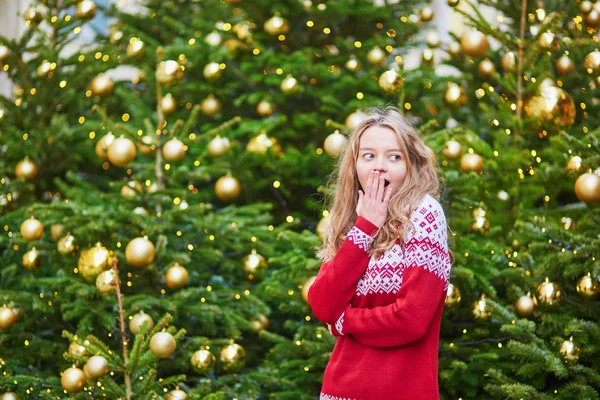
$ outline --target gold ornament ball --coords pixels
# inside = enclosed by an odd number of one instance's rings
[[[166,332],[158,332],[153,335],[150,341],[150,349],[155,356],[159,358],[167,358],[175,351],[176,347],[176,341],[174,337],[170,333]]]
[[[92,380],[96,380],[105,375],[109,372],[109,366],[108,362],[104,357],[97,355],[93,356],[87,361],[85,370],[87,371],[87,376],[89,376]]]
[[[582,277],[578,280],[576,288],[578,293],[582,296],[588,299],[593,299],[597,297],[600,293],[600,285],[598,281],[592,277],[590,273]]]
[[[53,224],[51,227],[51,235],[54,240],[58,241],[64,234],[64,225],[60,224]]]
[[[86,349],[84,346],[77,344],[79,343],[71,342],[68,348],[68,354],[82,357],[87,355],[88,354]]]
[[[281,83],[280,87],[283,92],[283,93],[288,95],[296,93],[299,89],[299,85],[297,80],[292,76],[291,75],[287,75],[287,76]]]
[[[136,146],[129,138],[121,137],[114,140],[110,146],[108,147],[107,154],[108,161],[113,165],[117,167],[125,167],[135,159],[136,155]]]
[[[566,75],[570,73],[574,70],[575,66],[573,60],[566,55],[562,55],[556,62],[555,65],[558,73],[562,75]]]
[[[453,41],[448,44],[447,53],[452,57],[458,57],[461,53],[462,49],[461,48],[460,43]]]
[[[556,51],[560,46],[560,42],[559,40],[554,33],[548,31],[541,34],[538,39],[538,43],[539,45],[542,49]]]
[[[187,393],[182,390],[178,389],[177,389],[170,391],[167,395],[166,400],[183,400],[187,398]]]
[[[151,316],[147,314],[142,311],[138,312],[140,313],[135,314],[132,318],[129,323],[129,328],[132,333],[136,335],[149,331],[154,327],[154,322]],[[146,324],[146,328],[142,329],[144,324]]]
[[[329,215],[323,217],[318,223],[316,227],[316,231],[318,235],[322,242],[324,242],[327,240],[331,224],[331,214],[327,214]]]
[[[130,181],[123,185],[120,192],[121,196],[125,197],[129,197],[129,198],[137,196],[143,192],[143,187],[139,182],[135,181]]]
[[[172,289],[177,289],[183,287],[187,284],[189,278],[189,274],[186,268],[176,263],[170,267],[169,267],[165,274],[165,280],[168,287]]]
[[[353,56],[350,57],[350,58],[345,64],[346,69],[353,72],[357,72],[361,70],[361,65],[360,61]]]
[[[215,193],[220,200],[228,202],[234,200],[238,198],[241,192],[241,186],[238,180],[231,176],[224,176],[219,178],[215,184]]]
[[[447,4],[451,7],[455,7],[459,4],[459,0],[447,0]]]
[[[113,269],[109,269],[102,272],[97,276],[96,281],[96,286],[99,292],[104,295],[110,295],[116,291],[116,275]]]
[[[13,392],[6,392],[1,395],[0,396],[0,400],[19,400],[19,397]]]
[[[427,32],[426,33],[424,38],[428,47],[433,48],[437,48],[441,45],[441,40],[439,35],[436,30],[431,30]]]
[[[600,10],[596,3],[594,5],[589,13],[585,14],[583,19],[588,26],[593,28],[597,28],[600,24]]]
[[[204,67],[203,72],[204,77],[209,80],[214,80],[220,78],[222,75],[222,71],[220,67],[219,63],[213,62],[211,62]]]
[[[517,314],[521,317],[527,317],[533,314],[535,307],[533,300],[530,296],[524,295],[518,298],[515,303],[515,309]]]
[[[273,112],[274,107],[273,107],[272,103],[266,100],[261,100],[258,104],[256,109],[258,114],[259,115],[263,117],[271,115]]]
[[[350,130],[354,130],[365,118],[367,116],[358,110],[348,115],[345,120],[345,124]]]
[[[191,364],[193,369],[198,373],[205,374],[211,371],[214,367],[216,360],[215,356],[207,350],[202,349],[194,352],[191,358]]]
[[[234,25],[232,29],[236,34],[238,38],[238,39],[243,40],[250,37],[251,35],[251,29],[255,28],[256,26],[252,23],[247,22],[249,21],[243,21]]]
[[[91,0],[81,0],[77,5],[75,14],[77,18],[86,21],[93,19],[96,14],[97,10],[96,4]]]
[[[488,45],[487,37],[482,33],[476,30],[470,30],[462,36],[461,41],[461,47],[463,52],[468,55],[472,57],[478,57],[482,56],[486,52]]]
[[[403,84],[403,79],[401,75],[397,72],[392,70],[388,70],[380,75],[378,83],[381,90],[385,93],[390,94],[394,94],[398,93],[402,90]]]
[[[94,281],[101,272],[106,269],[111,267],[111,263],[112,259],[109,250],[103,246],[99,242],[93,247],[85,250],[81,252],[78,262],[78,269],[82,276],[88,281]]]
[[[135,37],[130,39],[128,46],[126,51],[128,56],[132,58],[140,57],[144,54],[145,50],[145,43],[141,40]]]
[[[258,332],[262,330],[267,328],[269,324],[269,322],[268,318],[264,315],[260,314],[256,320],[251,321],[251,327],[254,332]]]
[[[75,393],[80,392],[84,388],[86,381],[86,377],[84,372],[80,369],[75,367],[71,367],[63,372],[61,379],[61,384],[64,390],[65,390],[69,393]]]
[[[38,168],[36,164],[31,161],[27,156],[24,159],[18,162],[15,168],[15,174],[17,177],[21,177],[28,181],[35,179],[38,173]]]
[[[153,243],[146,237],[139,237],[134,239],[129,242],[126,248],[126,258],[129,264],[135,267],[145,267],[153,261],[155,256],[155,248]]]
[[[593,3],[591,1],[585,0],[580,3],[580,12],[583,14],[587,14],[592,11],[593,7]]]
[[[449,307],[459,303],[461,300],[461,294],[458,288],[454,285],[450,283],[447,290],[445,301],[445,305]]]
[[[215,157],[219,157],[225,154],[230,147],[230,143],[228,138],[223,138],[219,135],[218,135],[210,141],[208,145],[208,151],[211,156]]]
[[[180,161],[185,157],[186,151],[186,147],[183,142],[176,138],[168,141],[163,145],[162,153],[166,161],[171,162],[176,162]]]
[[[275,15],[267,20],[264,24],[264,30],[272,36],[284,34],[288,32],[290,28],[287,20],[278,15]]]
[[[29,251],[24,254],[23,255],[23,266],[27,269],[35,269],[39,267],[42,263],[42,257],[35,247],[32,247]]]
[[[472,153],[466,153],[461,159],[460,165],[463,172],[472,172],[481,173],[483,169],[483,159],[480,155]]]
[[[123,37],[123,33],[119,28],[118,26],[111,26],[109,29],[109,40],[111,44],[115,44],[119,42]]]
[[[245,362],[246,351],[243,347],[238,344],[233,343],[221,349],[220,356],[220,360],[223,364],[223,369],[232,372],[238,372],[243,366]]]
[[[0,329],[5,330],[9,328],[16,323],[17,319],[17,317],[14,313],[12,309],[6,306],[2,306],[1,308],[0,306]]]
[[[205,42],[211,46],[215,47],[220,45],[222,41],[222,37],[221,36],[217,31],[213,31],[205,37]]]
[[[267,263],[264,257],[256,252],[254,249],[251,253],[242,259],[242,267],[248,279],[256,281],[261,281],[266,276],[267,272]]]
[[[425,6],[421,9],[420,13],[421,21],[426,22],[431,21],[434,17],[434,12],[431,6]]]
[[[7,47],[3,45],[0,45],[0,63],[2,63],[6,61],[10,55],[10,49]]]
[[[35,241],[41,238],[43,234],[44,230],[43,224],[32,216],[28,219],[23,222],[20,227],[20,232],[23,238],[27,241]]]
[[[560,288],[555,283],[551,282],[550,283],[547,277],[546,280],[540,284],[538,286],[536,290],[536,297],[537,301],[540,306],[549,307],[555,306],[561,301],[562,295]]]
[[[563,355],[566,360],[571,361],[576,361],[579,357],[579,349],[573,342],[571,337],[570,340],[565,340],[562,344],[560,349],[560,353]]]
[[[96,142],[95,149],[95,153],[97,157],[103,160],[105,160],[108,158],[107,151],[109,147],[113,142],[115,140],[115,136],[111,133],[109,131],[109,133]]]
[[[347,144],[348,140],[346,136],[340,133],[337,129],[335,132],[331,134],[325,139],[324,144],[324,149],[330,156],[334,157],[338,157],[343,151]]]
[[[577,198],[587,204],[592,204],[600,201],[600,177],[593,173],[584,173],[576,180],[574,188]]]
[[[478,72],[480,76],[484,78],[488,78],[494,75],[496,71],[496,68],[493,62],[488,58],[486,58],[479,63],[478,68]]]
[[[430,66],[434,66],[434,55],[433,50],[429,48],[424,48],[421,55],[421,60],[423,64]]]
[[[34,7],[30,7],[24,12],[23,16],[26,22],[33,23],[37,23],[41,22],[43,18],[42,13],[38,9]]]
[[[219,99],[215,98],[213,94],[211,94],[201,102],[201,107],[202,111],[205,115],[209,116],[213,116],[219,113],[222,108],[222,104]]]
[[[584,59],[584,67],[587,73],[593,76],[597,76],[600,72],[600,51],[593,51],[586,55]]]
[[[75,237],[69,233],[58,241],[57,248],[59,253],[64,256],[74,256],[74,252],[76,251],[77,247],[77,242]]]
[[[163,97],[161,101],[161,108],[164,114],[167,115],[173,113],[177,108],[177,103],[176,101],[170,93],[169,93]]]
[[[160,62],[157,68],[156,73],[156,78],[159,83],[168,86],[173,85],[177,83],[182,79],[183,75],[183,70],[177,61],[170,60]]]
[[[573,231],[576,229],[576,225],[574,220],[568,217],[562,217],[560,220],[560,225],[562,229]]]
[[[37,75],[40,77],[50,77],[54,70],[56,66],[56,64],[51,62],[47,60],[44,60],[39,66],[37,69]]]
[[[456,160],[460,158],[462,154],[462,148],[461,144],[453,139],[452,139],[446,143],[446,145],[442,151],[442,153],[446,159],[451,160]]]
[[[380,47],[376,46],[368,52],[367,57],[368,62],[373,66],[378,66],[382,64],[385,60],[386,58],[386,54]]]
[[[574,123],[576,114],[576,108],[574,102],[568,93],[559,87],[551,86],[545,86],[540,89],[540,94],[531,97],[525,104],[525,111],[527,116],[541,119],[562,127],[570,126]]]
[[[156,152],[156,144],[155,137],[152,135],[146,135],[141,137],[141,142],[143,143],[137,143],[137,146],[141,153],[145,156],[153,156]]]
[[[246,151],[253,152],[264,154],[268,151],[269,148],[272,148],[275,153],[282,156],[282,151],[280,146],[275,138],[268,137],[266,133],[262,132],[257,137],[251,138],[246,147]]]
[[[570,172],[578,172],[581,170],[582,162],[582,158],[579,156],[571,156],[568,161],[565,169]]]
[[[467,99],[464,87],[460,86],[453,82],[448,82],[448,86],[444,96],[445,101],[452,106],[459,107],[466,103]]]
[[[510,51],[508,51],[502,56],[501,60],[501,64],[504,71],[507,72],[513,71],[516,67],[516,57],[514,52]]]
[[[311,286],[314,282],[317,277],[315,276],[310,276],[304,283],[302,289],[302,296],[304,300],[308,303],[308,293]]]
[[[473,316],[477,319],[490,319],[492,312],[492,308],[490,304],[486,300],[484,295],[482,295],[481,299],[477,301],[473,304],[472,312]]]

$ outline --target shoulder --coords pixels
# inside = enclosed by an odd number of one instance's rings
[[[415,236],[439,236],[440,240],[448,236],[446,232],[447,228],[446,220],[443,208],[437,199],[430,195],[426,195],[419,203],[417,207],[412,212],[410,216],[410,221],[413,225]]]

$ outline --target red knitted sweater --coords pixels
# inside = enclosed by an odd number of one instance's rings
[[[308,299],[316,318],[331,325],[331,330],[337,340],[325,372],[320,400],[438,400],[438,347],[441,317],[448,285],[451,265],[448,253],[446,220],[441,205],[431,196],[427,195],[409,217],[414,227],[403,241],[399,240],[378,259],[370,256],[369,251],[377,227],[360,216],[334,258],[323,263],[317,277],[309,289]]]

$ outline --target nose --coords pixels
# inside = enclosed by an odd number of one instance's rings
[[[375,163],[373,170],[382,173],[382,172],[386,172],[387,168],[386,167],[386,161],[384,157],[378,157]]]

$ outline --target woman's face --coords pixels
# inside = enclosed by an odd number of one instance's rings
[[[359,181],[363,191],[366,189],[369,175],[372,171],[378,171],[380,176],[384,178],[385,186],[391,186],[393,194],[395,193],[401,185],[406,175],[407,169],[406,155],[400,151],[400,143],[394,131],[388,128],[379,126],[372,126],[364,131],[359,140],[359,150],[356,165],[356,170]]]

